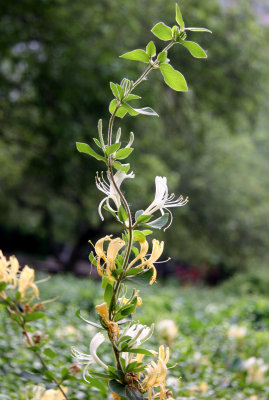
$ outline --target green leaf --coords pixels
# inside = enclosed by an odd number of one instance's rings
[[[126,273],[126,276],[133,276],[138,274],[142,272],[143,271],[143,267],[142,269],[140,268],[133,268],[129,269]]]
[[[136,100],[137,99],[141,99],[141,96],[139,96],[134,94],[130,94],[124,99],[127,101]]]
[[[101,144],[99,140],[95,138],[93,138],[94,141],[97,146],[102,149],[102,148]]]
[[[33,312],[35,313],[28,314],[24,316],[24,321],[27,322],[34,321],[45,317],[46,314],[42,312]]]
[[[120,58],[124,58],[129,60],[140,61],[146,63],[150,62],[149,61],[149,56],[144,50],[138,49],[126,53],[120,56]]]
[[[98,388],[105,397],[107,393],[105,382],[104,384],[100,379],[96,379],[89,377],[87,377],[87,381],[89,382],[91,386]]]
[[[102,156],[96,153],[89,145],[84,143],[76,142],[76,146],[78,151],[82,153],[84,153],[90,155],[98,160],[103,161],[105,161],[105,158]]]
[[[116,216],[115,212],[114,212],[110,209],[106,206],[108,205],[105,205],[102,207],[112,215],[113,215],[114,218]]]
[[[51,348],[47,348],[44,350],[44,354],[48,357],[52,359],[56,357],[57,355],[56,351],[55,353]]]
[[[126,317],[134,312],[135,309],[137,305],[137,298],[135,298],[132,303],[127,305],[122,308],[121,307],[120,314],[125,316],[126,316]]]
[[[213,34],[212,33],[212,31],[206,28],[198,27],[189,27],[184,29],[187,30],[195,32],[205,32]]]
[[[139,274],[138,274],[133,277],[129,277],[126,279],[130,280],[135,283],[140,284],[148,284],[152,277],[154,272],[153,268],[149,268],[151,269],[144,270]]]
[[[138,210],[139,211],[136,211],[135,215],[135,219],[136,221],[139,217],[140,216],[143,214],[144,210]]]
[[[118,218],[119,218],[121,222],[126,222],[124,221],[128,220],[128,215],[124,208],[121,206],[120,205],[118,212]]]
[[[134,148],[125,148],[118,150],[116,154],[116,158],[119,159],[124,159],[126,158],[132,153],[133,149]]]
[[[97,266],[97,262],[93,254],[93,251],[91,251],[91,253],[89,255],[89,259],[92,264],[96,266]]]
[[[122,118],[126,115],[127,111],[123,106],[120,106],[115,115],[120,118]],[[113,99],[110,103],[109,107],[109,111],[112,115],[113,114],[116,108],[118,103],[116,99]]]
[[[165,214],[155,220],[151,222],[147,223],[147,226],[152,227],[150,228],[160,229],[167,224],[169,218],[169,214],[167,213],[165,213]]]
[[[108,156],[113,153],[115,152],[120,148],[121,144],[122,143],[115,143],[111,145],[106,149],[106,155]]]
[[[146,47],[146,52],[150,58],[154,57],[156,54],[156,49],[155,45],[153,41],[150,41]]]
[[[117,99],[120,99],[120,97],[117,87],[117,85],[112,82],[110,82],[110,87],[113,94]]]
[[[129,400],[143,400],[144,398],[143,394],[139,391],[136,389],[132,387],[128,387],[127,385],[126,390],[126,399]]]
[[[116,86],[119,94],[119,98],[122,99],[123,99],[124,95],[124,92],[122,88],[118,83]]]
[[[134,230],[133,233],[133,241],[143,242],[147,239],[146,238],[142,232],[138,230]]]
[[[193,57],[198,58],[207,58],[207,55],[201,46],[195,42],[182,40],[181,38],[178,38],[178,42],[180,43],[189,50]]]
[[[118,170],[124,171],[126,173],[128,172],[130,168],[130,164],[129,163],[127,164],[122,164],[118,161],[116,161],[113,163],[113,167]]]
[[[173,68],[170,64],[163,64],[159,66],[159,68],[164,78],[165,83],[173,89],[177,91],[187,91],[188,89],[184,76],[178,71]]]
[[[151,29],[152,33],[160,39],[166,41],[168,41],[172,39],[172,29],[162,22],[159,23],[158,23]]]
[[[182,14],[178,5],[177,3],[176,6],[176,21],[180,27],[181,30],[183,31],[185,28],[185,24],[183,19]]]
[[[100,329],[104,329],[101,325],[85,319],[86,318],[82,317],[80,310],[79,308],[75,313],[75,316],[81,320],[95,327]]]
[[[2,281],[1,283],[0,281],[0,293],[2,291],[6,288],[7,284],[7,283]]]
[[[95,377],[105,379],[112,379],[110,378],[114,375],[111,375],[100,373],[95,372],[91,371],[91,375],[93,375]]]
[[[143,354],[149,356],[153,356],[153,353],[152,352],[145,349],[135,348],[137,349],[127,349],[127,352],[132,353],[139,354]]]
[[[15,299],[18,303],[19,302],[21,298],[21,294],[18,290],[15,294]]]
[[[107,285],[105,289],[104,296],[104,300],[109,308],[110,304],[112,297],[113,293],[113,289],[112,285],[108,284]]]
[[[167,52],[165,51],[161,51],[163,52],[159,53],[157,59],[159,63],[160,64],[165,62],[167,58]]]
[[[142,233],[146,236],[151,235],[153,232],[154,231],[148,230],[143,230]]]
[[[149,221],[152,217],[152,215],[141,215],[137,218],[136,222],[139,223],[145,223]]]
[[[108,384],[111,391],[115,393],[124,398],[125,398],[126,394],[126,386],[122,384],[116,380],[110,380]]]

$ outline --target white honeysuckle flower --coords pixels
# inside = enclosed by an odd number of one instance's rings
[[[107,175],[109,183],[106,182],[104,178],[102,173],[100,178],[97,173],[96,180],[96,185],[99,190],[103,192],[106,196],[100,203],[98,208],[98,212],[100,216],[101,219],[104,220],[101,210],[104,203],[106,203],[107,206],[111,211],[116,212],[118,211],[121,204],[121,201],[120,196],[115,187],[109,173]],[[114,174],[114,179],[117,186],[120,187],[123,181],[127,178],[134,178],[135,176],[133,172],[127,174],[123,171],[117,171],[115,175]],[[116,210],[112,208],[109,202],[110,199],[112,199],[116,206]]]
[[[168,190],[167,182],[167,178],[165,177],[156,176],[155,181],[156,190],[155,193],[155,197],[153,201],[149,206],[143,213],[143,215],[150,215],[159,210],[163,216],[165,210],[170,214],[171,218],[170,222],[164,230],[166,230],[171,225],[173,218],[171,211],[167,208],[180,207],[186,205],[188,201],[188,196],[185,200],[181,194],[176,200],[174,194],[169,195]]]
[[[85,367],[83,373],[83,377],[87,382],[86,375],[90,375],[88,372],[88,368],[90,364],[96,363],[103,367],[107,371],[108,367],[97,355],[97,350],[100,345],[105,341],[105,336],[101,333],[97,333],[93,338],[91,341],[90,346],[90,354],[86,354],[81,352],[72,346],[71,350],[72,354],[80,365],[85,365]]]
[[[144,325],[140,324],[134,324],[124,329],[123,333],[122,331],[122,336],[129,336],[132,338],[128,344],[129,349],[130,348],[135,348],[139,346],[151,337],[153,333],[154,328],[154,324],[152,324],[150,328]]]
[[[247,377],[246,379],[248,383],[263,383],[265,378],[264,377],[264,376],[268,369],[268,365],[266,364],[262,358],[250,357],[250,358],[244,361],[243,364],[244,369],[247,370]]]

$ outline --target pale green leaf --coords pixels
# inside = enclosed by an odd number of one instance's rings
[[[150,62],[149,61],[149,56],[144,50],[138,49],[126,53],[120,56],[122,58],[130,60],[139,61],[146,63]]]
[[[198,58],[207,58],[207,55],[200,45],[194,42],[190,41],[185,41],[180,38],[178,38],[178,42],[180,43],[189,50],[193,57]]]
[[[125,149],[121,149],[117,151],[116,156],[117,159],[124,159],[126,158],[132,153],[133,149],[133,148],[123,148]]]
[[[111,145],[106,149],[106,155],[108,156],[113,153],[115,152],[120,148],[121,144],[122,143],[115,143]]]
[[[189,27],[184,29],[187,30],[195,32],[205,32],[213,34],[212,33],[212,31],[206,28],[198,27]]]
[[[139,99],[141,99],[141,96],[140,96],[133,94],[129,94],[126,98],[125,100],[128,101]]]
[[[176,70],[169,64],[163,64],[158,68],[160,69],[165,81],[165,83],[173,89],[177,91],[187,91],[188,89],[187,84],[184,77],[180,72]]]
[[[182,15],[182,14],[178,5],[177,3],[176,5],[176,21],[180,27],[182,31],[183,29],[184,31],[185,27],[184,21]]]
[[[152,33],[160,39],[166,41],[168,41],[172,39],[172,29],[162,22],[159,23],[158,23],[151,29]]]
[[[129,169],[130,169],[130,165],[129,163],[127,164],[122,164],[118,161],[116,161],[113,163],[113,167],[118,170],[123,171],[126,173],[128,173]]]
[[[153,41],[150,41],[146,47],[146,52],[150,58],[154,57],[156,54],[156,49],[155,45]]]
[[[160,64],[165,62],[167,58],[167,52],[165,51],[161,51],[163,52],[159,53],[157,59],[159,63]]]
[[[96,153],[89,145],[84,143],[76,142],[76,146],[78,151],[82,153],[84,153],[90,155],[98,160],[105,161],[105,158],[102,156]]]

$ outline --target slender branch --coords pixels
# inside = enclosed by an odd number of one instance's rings
[[[25,337],[27,341],[30,346],[34,346],[34,344],[26,328],[26,326],[24,322],[22,325],[21,324],[23,330],[23,334]],[[49,371],[49,368],[42,356],[39,352],[38,350],[34,350],[35,355],[36,354],[40,361],[43,367],[48,371]],[[52,379],[57,386],[61,392],[63,394],[64,398],[68,400],[68,398],[61,386],[61,385],[55,377],[52,378]]]

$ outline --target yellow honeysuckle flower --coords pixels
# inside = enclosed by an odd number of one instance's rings
[[[147,240],[142,241],[144,242],[140,242],[140,251],[138,255],[129,263],[127,270],[129,270],[134,264],[140,260],[141,260],[142,263],[144,260],[144,258],[148,252],[149,245],[148,244]]]
[[[65,398],[63,394],[60,390],[60,389],[57,390],[52,389],[46,390],[40,400],[64,400]],[[67,394],[67,389],[63,387],[62,388],[65,394],[66,392]]]
[[[18,290],[21,295],[20,301],[24,301],[26,298],[26,291],[31,288],[34,291],[35,297],[39,298],[39,291],[37,285],[34,283],[35,273],[33,269],[26,266],[20,271],[20,266],[18,261],[15,256],[11,256],[8,261],[0,250],[0,282],[5,282],[7,285],[6,289],[16,289],[18,284]],[[3,291],[0,291],[0,296],[5,299],[7,294]]]
[[[153,238],[152,245],[152,252],[148,259],[147,260],[146,256],[148,249],[148,243],[145,239],[145,241],[140,243],[140,252],[136,258],[130,263],[127,269],[127,270],[134,266],[137,261],[141,260],[140,264],[135,267],[138,268],[143,268],[147,267],[153,269],[153,275],[149,283],[150,283],[151,286],[155,281],[157,276],[157,272],[154,263],[159,259],[163,252],[164,246],[164,242],[159,242],[158,240],[154,239]]]
[[[155,398],[155,394],[154,390],[155,386],[160,388],[160,392],[158,394],[158,398],[161,400],[167,399],[166,398],[165,381],[167,373],[167,365],[169,358],[169,348],[164,349],[164,346],[159,346],[159,355],[157,363],[153,361],[150,362],[146,368],[147,374],[145,378],[142,383],[143,388],[148,391],[148,399],[151,400]]]
[[[106,272],[106,276],[111,280],[111,273],[115,268],[115,261],[117,257],[118,253],[125,244],[123,240],[119,238],[111,239],[111,235],[105,237],[98,240],[95,246],[96,257],[97,261],[97,271],[100,276],[104,276],[104,267]],[[103,246],[106,241],[110,242],[108,246],[107,251],[105,251]],[[101,264],[101,260],[103,260],[103,264]]]
[[[21,300],[24,300],[25,298],[25,294],[27,289],[32,288],[34,291],[36,297],[39,298],[39,292],[38,288],[34,282],[35,273],[33,269],[28,267],[29,266],[25,266],[21,272],[20,275],[19,281],[19,285],[18,289],[21,294]]]
[[[107,326],[110,333],[111,337],[113,337],[116,335],[118,338],[119,334],[119,329],[118,324],[112,321],[110,321],[109,316],[107,304],[106,302],[103,303],[95,307],[99,315],[100,315]]]

